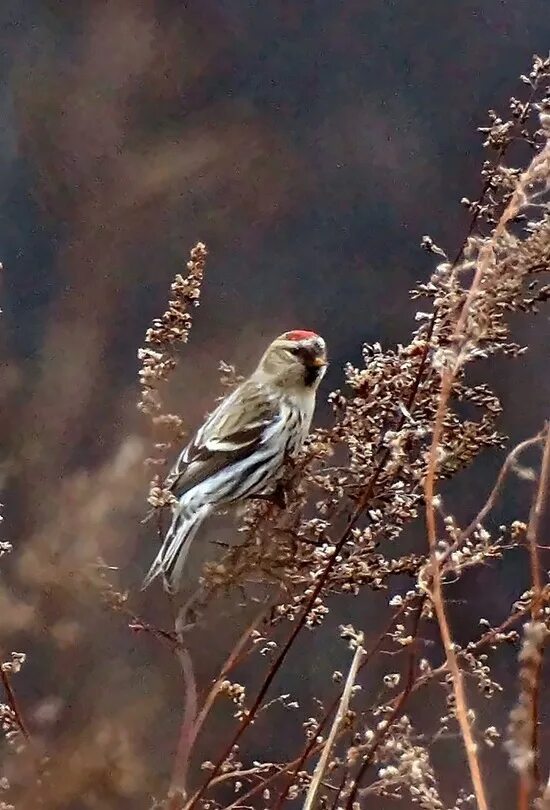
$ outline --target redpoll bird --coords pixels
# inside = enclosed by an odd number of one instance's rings
[[[249,498],[274,496],[283,473],[285,461],[297,455],[309,431],[315,405],[316,392],[327,366],[325,341],[313,331],[296,330],[282,334],[269,345],[253,374],[220,403],[181,454],[165,483],[177,500],[173,507],[172,521],[161,548],[144,581],[144,588],[159,574],[163,575],[166,588],[173,591],[178,589],[184,564],[192,541],[203,521],[219,507]]]

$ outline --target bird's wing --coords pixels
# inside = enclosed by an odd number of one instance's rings
[[[263,386],[249,379],[243,383],[214,410],[179,457],[167,479],[166,484],[177,497],[232,462],[242,459],[254,451],[277,426],[280,410],[277,398]]]

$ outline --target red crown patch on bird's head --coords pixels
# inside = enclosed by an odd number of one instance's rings
[[[305,330],[295,330],[285,333],[284,337],[289,340],[296,341],[305,340],[318,337],[317,333],[311,331]]]

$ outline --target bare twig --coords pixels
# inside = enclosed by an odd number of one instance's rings
[[[341,697],[340,693],[332,702],[321,719],[300,756],[282,766],[279,771],[264,779],[262,783],[256,785],[251,788],[237,800],[227,807],[226,810],[235,810],[242,802],[246,801],[266,786],[277,780],[281,776],[285,774],[289,776],[286,786],[281,792],[272,810],[280,810],[286,799],[296,776],[310,756],[317,754],[322,748],[324,743],[317,742],[317,738],[323,731],[331,716],[336,709]],[[404,601],[403,605],[395,612],[385,627],[365,654],[359,668],[359,672],[363,670],[379,651],[390,629],[403,614],[408,606],[408,602]]]
[[[352,690],[364,653],[361,637],[358,641],[337,711],[328,736],[313,775],[302,810],[313,810],[318,790],[322,779],[327,767],[334,742],[348,711]]]
[[[255,697],[251,698],[251,708],[242,714],[241,723],[230,733],[231,738],[214,766],[208,763],[209,774],[196,793],[187,802],[185,810],[191,810],[211,788],[224,784],[229,787],[233,779],[236,793],[242,790],[241,778],[249,784],[258,782],[229,806],[235,808],[280,777],[287,782],[276,803],[277,810],[288,796],[291,785],[294,799],[297,791],[304,788],[300,771],[307,759],[322,752],[306,797],[306,808],[313,806],[318,798],[320,785],[327,781],[325,775],[329,758],[337,740],[343,742],[341,711],[336,711],[327,743],[317,742],[317,736],[328,723],[338,705],[342,708],[348,682],[320,722],[308,721],[308,736],[312,735],[298,758],[285,764],[255,763],[253,767],[233,766],[235,745],[260,713],[274,702],[268,693],[275,679],[280,673],[290,649],[294,646],[302,629],[308,625],[310,617],[317,617],[316,604],[320,604],[326,592],[336,591],[341,574],[338,559],[348,562],[348,552],[353,563],[360,555],[349,541],[356,536],[352,531],[361,519],[367,522],[366,509],[373,509],[368,515],[368,528],[364,529],[369,549],[365,553],[366,558],[370,552],[370,530],[377,543],[384,530],[376,528],[380,515],[383,517],[387,501],[388,482],[399,484],[413,504],[418,503],[420,488],[424,479],[424,495],[426,500],[426,522],[428,527],[429,565],[424,566],[423,592],[417,593],[412,602],[418,606],[416,623],[428,598],[433,602],[446,657],[436,671],[427,666],[420,675],[416,672],[416,643],[409,648],[409,668],[404,689],[384,711],[386,725],[374,735],[374,744],[359,746],[365,754],[354,784],[349,782],[349,770],[346,768],[339,790],[336,784],[326,785],[336,793],[335,805],[342,791],[345,798],[350,790],[348,806],[353,803],[357,795],[362,796],[368,788],[361,788],[361,780],[383,744],[389,729],[401,713],[412,692],[416,691],[418,686],[445,672],[446,682],[453,684],[456,714],[465,747],[479,810],[487,810],[484,786],[479,767],[463,682],[467,672],[462,673],[460,666],[475,666],[476,660],[468,655],[472,648],[470,644],[464,652],[454,647],[443,594],[443,579],[448,569],[445,563],[451,553],[468,539],[493,508],[504,480],[517,455],[530,444],[540,441],[540,436],[521,444],[511,452],[505,462],[494,487],[475,520],[459,536],[452,521],[447,528],[455,543],[443,555],[439,554],[434,499],[438,474],[439,458],[443,444],[450,447],[457,436],[460,442],[463,427],[466,440],[475,433],[475,423],[463,422],[459,414],[451,414],[449,407],[455,384],[465,362],[485,350],[485,343],[488,345],[488,352],[505,344],[499,337],[492,346],[490,328],[495,327],[487,303],[491,306],[494,280],[498,276],[497,264],[503,256],[503,290],[506,281],[511,279],[511,290],[514,290],[516,263],[511,271],[504,266],[509,257],[502,237],[516,238],[506,233],[506,227],[520,211],[528,193],[523,191],[529,169],[519,181],[515,192],[508,194],[513,178],[518,176],[511,169],[508,175],[504,167],[495,168],[494,177],[490,170],[485,171],[486,181],[481,200],[470,206],[473,213],[469,234],[472,234],[479,216],[492,225],[497,211],[502,212],[491,236],[484,238],[481,232],[472,240],[472,250],[465,251],[461,248],[450,269],[453,295],[438,297],[430,292],[429,284],[424,292],[437,302],[426,326],[417,331],[410,353],[403,355],[412,359],[412,372],[406,377],[408,396],[403,397],[399,390],[398,402],[408,403],[401,406],[404,415],[396,417],[391,402],[378,423],[375,410],[374,424],[376,429],[367,434],[365,457],[369,459],[363,481],[358,476],[349,487],[350,499],[356,502],[350,509],[346,494],[342,511],[337,513],[329,501],[328,512],[322,513],[326,524],[339,525],[343,510],[351,513],[343,530],[331,538],[326,530],[326,540],[330,540],[330,550],[326,541],[320,545],[325,547],[317,559],[322,561],[312,572],[305,594],[301,592],[296,602],[300,607],[281,606],[295,622],[268,669]],[[468,447],[463,457],[459,453],[449,453],[449,463],[444,462],[445,474],[455,471],[454,465],[467,464],[481,446],[496,446],[501,441],[495,429],[490,433],[499,407],[498,399],[488,396],[489,405],[485,404],[482,386],[466,390],[465,399],[488,409],[480,435],[485,442],[465,444]],[[195,738],[216,699],[225,668],[209,691],[191,734]],[[502,141],[498,140],[498,131],[493,134],[496,144],[503,143],[497,155],[497,165],[508,143],[510,129],[524,121],[530,102],[515,116],[516,124],[507,121],[502,127]],[[502,543],[485,546],[485,532],[472,560],[488,559],[497,555]],[[473,281],[465,295],[457,274],[462,274],[467,279],[474,249],[478,251]],[[433,351],[442,349],[441,355],[452,358],[438,378],[438,363],[430,364]],[[504,295],[498,297],[495,291],[495,311],[499,308],[499,318],[509,302],[511,307],[516,303]],[[415,465],[416,483],[413,486],[407,477],[407,456],[409,453]],[[427,460],[422,453],[427,428],[432,427],[432,441]],[[368,392],[370,380],[378,378],[367,369],[357,371],[358,375],[365,373],[365,383],[358,377]],[[416,557],[407,563],[406,573],[416,574],[420,564]],[[300,555],[295,570],[299,573],[295,582],[301,582],[302,566],[307,571],[307,560],[303,563]],[[418,423],[410,416],[418,394],[420,400]],[[489,642],[498,636],[498,629],[490,631],[476,643],[476,648],[485,638]],[[342,577],[346,585],[362,583],[362,571],[356,579]],[[407,419],[411,424],[399,437],[389,437],[395,431],[399,432]],[[368,419],[373,404],[365,394],[365,412]],[[449,263],[441,266],[440,277],[446,283]],[[522,275],[517,277],[520,286],[527,277],[523,265],[519,265]],[[242,653],[233,658],[233,651],[227,660],[231,668]],[[522,614],[524,598],[522,596],[521,609],[515,612],[513,622]],[[394,638],[405,644],[400,628]],[[539,300],[538,291],[525,307]],[[373,446],[370,436],[379,436],[377,446]],[[481,204],[487,192],[490,199],[485,207]],[[468,565],[457,565],[457,576]],[[476,315],[482,313],[478,333]],[[363,401],[363,389],[358,387],[360,403]],[[495,179],[495,195],[490,191],[492,180]],[[435,332],[435,324],[441,319],[441,329]],[[517,533],[512,538],[512,545],[517,545]],[[506,335],[506,328],[498,331],[499,336]],[[363,537],[363,529],[357,530],[357,537]],[[535,166],[540,155],[535,158],[529,168]],[[366,662],[358,663],[356,674]],[[433,423],[430,425],[434,409],[437,411]],[[489,326],[481,319],[487,315]],[[454,313],[459,312],[455,327]],[[327,479],[326,490],[333,484]],[[260,537],[256,546],[263,548]],[[387,651],[398,656],[399,650]],[[439,289],[435,275],[434,289]],[[380,580],[385,584],[385,571]],[[334,515],[337,514],[339,523],[334,522]],[[391,441],[395,452],[389,451]],[[501,626],[508,626],[508,619]],[[312,725],[318,729],[312,733]],[[362,435],[358,430],[360,443]]]
[[[197,686],[194,671],[193,662],[189,651],[184,647],[183,636],[180,628],[182,617],[179,613],[175,621],[175,629],[179,644],[174,649],[182,670],[184,694],[184,710],[180,729],[180,733],[177,750],[174,762],[170,791],[172,799],[172,810],[177,810],[181,805],[181,798],[187,795],[187,779],[190,757],[195,738],[194,731],[198,708]]]
[[[391,711],[383,724],[379,724],[372,740],[369,744],[368,751],[363,756],[363,760],[352,786],[346,804],[346,810],[353,810],[355,800],[364,777],[373,760],[374,755],[389,733],[393,725],[401,715],[408,700],[414,688],[417,668],[418,646],[417,640],[421,617],[423,599],[416,610],[413,621],[412,640],[408,650],[407,674],[404,687],[395,700]]]
[[[440,559],[440,565],[443,566],[450,556],[463,545],[472,534],[483,522],[494,508],[499,494],[507,476],[516,463],[519,456],[527,449],[537,444],[540,444],[544,437],[543,431],[541,431],[534,436],[520,443],[513,448],[507,456],[500,470],[495,483],[484,505],[466,528],[460,534],[456,540],[444,553]]]
[[[431,587],[427,591],[434,606],[449,669],[453,677],[453,688],[456,704],[456,714],[465,746],[470,774],[479,810],[488,810],[488,806],[475,743],[468,715],[468,709],[462,675],[457,659],[444,604],[441,567],[437,552],[437,535],[434,504],[437,455],[443,429],[444,418],[455,374],[448,370],[443,377],[438,409],[435,419],[433,436],[429,454],[428,469],[425,484],[426,519],[430,556]],[[458,329],[465,319],[461,316]]]
[[[383,455],[368,484],[363,496],[356,507],[338,541],[328,561],[296,623],[292,632],[277,657],[273,662],[256,697],[252,706],[247,713],[212,770],[208,778],[186,805],[184,810],[191,810],[202,797],[210,784],[219,773],[223,763],[232,751],[234,746],[251,723],[256,715],[269,688],[299,633],[306,623],[307,618],[326,582],[336,562],[338,555],[349,538],[356,523],[368,503],[378,479],[381,474],[390,452],[389,448]]]
[[[8,674],[0,663],[0,679],[2,682],[6,696],[7,701],[16,722],[22,734],[28,742],[31,740],[30,734],[27,727],[20,707],[14,691]]]
[[[550,422],[546,427],[544,448],[537,489],[530,513],[526,536],[529,550],[533,587],[532,620],[536,622],[540,617],[543,594],[543,582],[538,550],[538,538],[542,518],[545,510],[550,488]]]
[[[475,743],[470,723],[464,685],[449,627],[443,596],[441,562],[437,552],[437,535],[434,502],[437,460],[443,432],[444,422],[455,378],[464,360],[462,356],[463,348],[467,340],[466,327],[475,300],[481,288],[483,280],[495,263],[495,247],[505,233],[509,222],[517,216],[526,200],[526,189],[540,167],[546,159],[550,148],[547,142],[541,151],[534,157],[526,171],[521,176],[490,238],[481,247],[478,257],[476,271],[460,313],[453,335],[456,353],[454,360],[443,370],[440,393],[428,458],[428,467],[425,482],[426,521],[430,554],[430,567],[431,585],[428,591],[435,610],[452,680],[456,704],[456,714],[465,746],[470,774],[479,810],[487,810],[488,806]]]
[[[219,692],[222,682],[236,665],[241,658],[244,649],[252,633],[258,626],[265,617],[267,607],[264,607],[257,615],[253,621],[244,631],[226,660],[216,680],[211,688],[197,717],[194,732],[196,738]]]
[[[533,592],[531,603],[531,620],[533,628],[539,626],[544,600],[544,589],[538,547],[538,539],[541,521],[545,510],[550,484],[550,423],[546,428],[546,437],[537,490],[532,503],[526,535],[529,553]],[[540,779],[539,757],[540,758],[538,733],[539,727],[539,711],[540,683],[542,671],[544,644],[546,632],[542,624],[537,650],[533,655],[529,678],[525,680],[526,699],[529,704],[530,742],[532,756],[529,767],[520,771],[519,804],[521,810],[529,806],[530,797]]]

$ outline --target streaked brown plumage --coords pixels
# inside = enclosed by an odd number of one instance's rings
[[[285,460],[296,456],[308,434],[314,410],[316,390],[327,366],[325,342],[316,334],[301,329],[279,335],[267,348],[253,374],[220,403],[181,454],[166,481],[178,501],[173,510],[173,519],[162,546],[144,582],[144,587],[162,572],[167,588],[177,590],[190,544],[203,520],[220,506],[251,497],[264,497],[274,491],[283,473]]]

